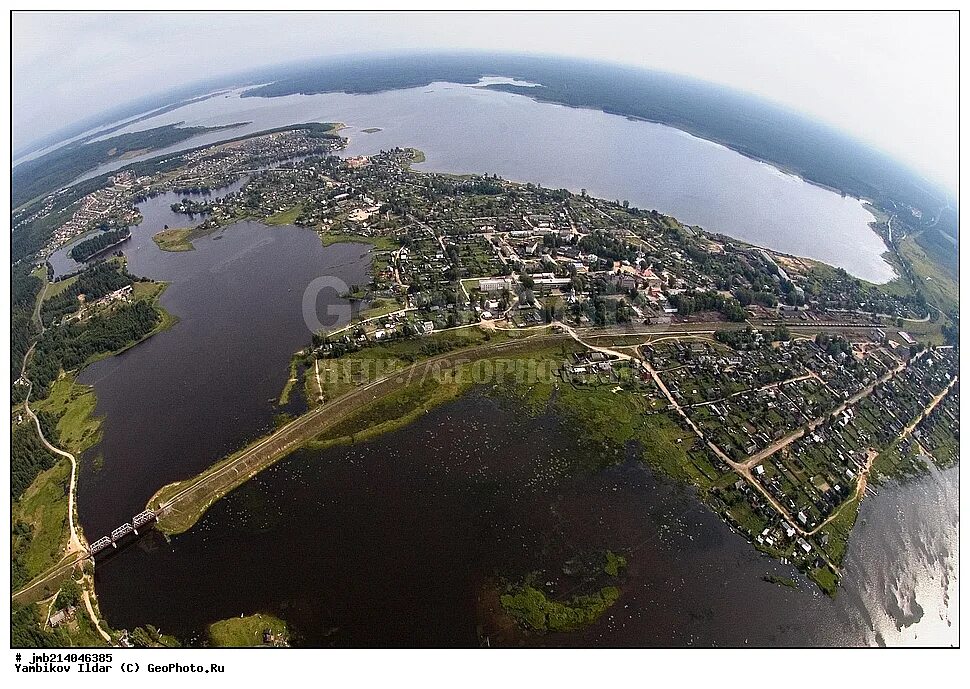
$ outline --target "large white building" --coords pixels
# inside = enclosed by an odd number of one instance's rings
[[[485,278],[479,280],[479,290],[486,293],[499,292],[503,291],[507,289],[511,289],[511,280],[508,278]]]

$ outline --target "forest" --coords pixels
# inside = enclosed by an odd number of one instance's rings
[[[43,281],[31,273],[29,264],[13,265],[11,277],[11,381],[19,378],[23,360],[29,347],[35,332],[35,327],[32,320],[32,314],[36,299],[43,285]]]
[[[76,312],[80,306],[79,297],[83,296],[84,300],[89,303],[133,283],[135,279],[115,262],[100,262],[78,274],[75,282],[59,293],[45,300],[41,309],[41,317],[44,324],[48,326],[56,322],[64,316]]]
[[[37,390],[46,389],[57,377],[61,370],[69,371],[80,367],[94,357],[118,351],[141,340],[152,332],[162,319],[159,311],[149,302],[137,301],[130,304],[125,304],[109,313],[100,313],[85,322],[67,324],[46,332],[39,342],[28,366],[28,375]]]

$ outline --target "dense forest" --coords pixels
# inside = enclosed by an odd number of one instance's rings
[[[71,646],[69,637],[63,629],[48,629],[40,625],[35,618],[33,605],[17,606],[15,605],[12,610],[10,648],[62,648]]]
[[[144,301],[138,301],[126,304],[111,312],[96,315],[86,322],[67,324],[46,332],[39,342],[28,366],[28,375],[38,391],[44,389],[56,379],[60,371],[76,369],[92,357],[117,351],[146,337],[160,323],[161,315],[153,305]]]
[[[29,265],[18,265],[12,267],[11,282],[12,297],[11,302],[11,381],[19,379],[22,363],[35,332],[35,327],[32,321],[32,312],[43,283],[41,279],[31,274]]]
[[[688,316],[696,313],[707,312],[719,312],[730,321],[741,322],[745,320],[746,314],[738,301],[714,292],[705,292],[689,291],[670,295],[669,301],[678,311],[682,315]]]
[[[78,311],[80,304],[79,298],[82,294],[86,302],[92,302],[108,294],[133,283],[135,279],[115,262],[101,262],[78,274],[75,282],[58,294],[45,300],[41,309],[41,317],[45,325],[50,325],[66,315]]]
[[[77,262],[83,262],[109,247],[121,241],[130,237],[130,230],[127,228],[120,229],[102,232],[89,239],[80,242],[72,248],[70,254],[71,258]]]

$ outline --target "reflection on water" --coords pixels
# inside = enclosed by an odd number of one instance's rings
[[[843,590],[831,601],[795,571],[757,553],[682,486],[657,477],[632,459],[593,475],[574,469],[580,462],[568,431],[549,415],[534,420],[477,392],[430,412],[413,425],[367,443],[318,452],[300,451],[215,504],[195,528],[168,543],[154,534],[129,551],[98,566],[96,579],[103,612],[118,627],[149,623],[188,638],[216,619],[259,611],[275,613],[292,623],[299,644],[314,646],[470,646],[482,643],[483,626],[476,606],[486,579],[540,570],[556,596],[571,595],[558,576],[567,560],[607,548],[626,553],[629,563],[619,601],[591,627],[575,633],[515,637],[515,642],[533,645],[754,646],[837,644],[955,644],[957,627],[955,587],[956,517],[948,513],[957,496],[957,471],[937,473],[930,480],[889,488],[865,503],[860,528],[851,541]],[[763,581],[767,573],[797,578],[796,590]]]
[[[352,140],[346,155],[368,154],[397,146],[414,146],[426,152],[427,160],[419,169],[457,173],[486,173],[578,192],[585,187],[591,195],[612,199],[628,199],[633,205],[670,214],[686,222],[788,253],[816,258],[841,267],[860,277],[878,282],[893,278],[893,271],[882,257],[887,247],[867,225],[873,218],[858,201],[812,185],[715,144],[665,126],[587,110],[534,101],[527,97],[454,84],[436,83],[426,87],[362,95],[339,94],[297,95],[274,98],[239,98],[239,91],[195,103],[135,124],[129,129],[144,129],[184,121],[187,126],[215,126],[239,122],[252,123],[231,131],[232,136],[308,121],[339,121],[349,126],[341,132]],[[189,140],[162,152],[186,149],[225,138],[226,132],[217,132]],[[130,160],[104,165],[87,177],[115,169]],[[381,128],[377,133],[361,134],[364,128]]]

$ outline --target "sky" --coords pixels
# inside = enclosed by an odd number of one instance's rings
[[[140,97],[208,78],[295,60],[368,52],[481,50],[554,54],[608,61],[683,74],[723,84],[779,102],[839,128],[894,155],[934,181],[955,190],[958,164],[958,19],[954,12],[724,14],[720,13],[547,13],[493,14],[267,13],[61,14],[17,12],[12,17],[12,120],[14,149],[79,120]]]

